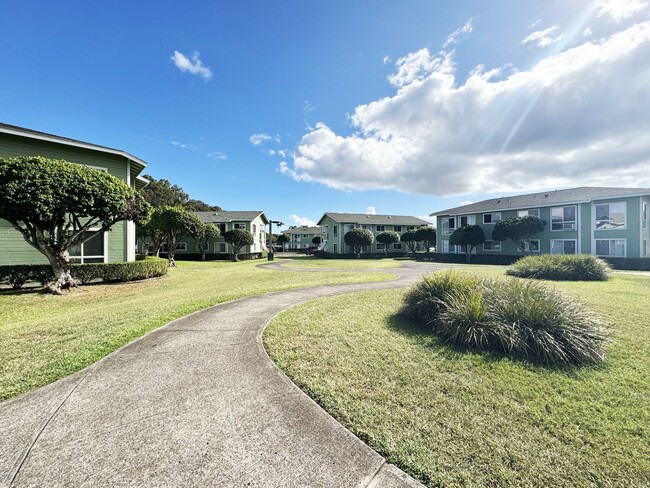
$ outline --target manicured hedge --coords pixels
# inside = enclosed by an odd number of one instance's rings
[[[496,254],[492,255],[484,254],[471,254],[471,264],[504,265],[511,265],[523,256],[511,255],[502,255]],[[463,264],[466,262],[466,258],[465,254],[429,253],[416,253],[411,256],[418,261],[426,261],[446,263],[459,263]]]
[[[124,282],[162,276],[168,273],[168,260],[157,258],[146,258],[148,259],[131,262],[76,264],[71,264],[71,273],[74,278],[83,284],[96,281],[111,282]],[[7,265],[0,267],[0,282],[7,283],[14,289],[20,289],[26,282],[37,282],[43,286],[54,279],[50,265]]]
[[[607,262],[612,269],[625,270],[650,271],[650,257],[638,258],[622,258],[608,257],[604,257],[600,258]]]
[[[556,255],[545,254],[534,256],[528,256],[519,260],[505,272],[509,275],[524,278],[570,281],[604,281],[608,279],[610,270],[606,262],[594,256],[582,254],[574,255]]]
[[[175,261],[201,261],[201,253],[179,253],[177,252],[174,257]],[[258,259],[264,259],[268,254],[267,250],[262,252],[252,253],[242,253],[238,254],[238,258],[240,261]],[[224,261],[232,260],[231,254],[215,253],[206,253],[205,257],[207,261],[217,260]],[[166,258],[168,254],[164,253],[160,253],[160,257]]]
[[[561,293],[539,282],[509,279],[489,279],[481,280],[450,271],[445,273],[439,272],[425,278],[411,288],[405,296],[401,313],[410,318],[430,327],[443,342],[465,349],[500,353],[512,358],[520,358],[546,365],[558,366],[595,364],[605,360],[604,344],[608,341],[609,328],[595,316],[583,308],[580,304]]]

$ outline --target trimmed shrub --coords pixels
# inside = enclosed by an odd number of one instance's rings
[[[528,256],[521,259],[505,272],[509,275],[525,278],[571,281],[604,281],[608,279],[610,269],[606,262],[594,256],[582,254],[576,255],[558,255],[544,254],[537,256]]]
[[[486,279],[480,282],[475,278],[459,278],[452,273],[437,273],[424,279],[408,291],[404,299],[402,313],[407,316],[431,327],[434,333],[444,342],[457,347],[480,351],[501,353],[516,359],[523,359],[549,366],[585,365],[599,363],[605,360],[604,344],[607,340],[609,329],[604,323],[583,308],[580,304],[542,283],[509,279],[503,280]]]
[[[423,324],[428,325],[434,324],[439,315],[445,308],[449,295],[459,294],[471,291],[479,287],[481,283],[479,279],[468,275],[451,271],[437,272],[426,276],[407,291],[403,301],[402,314]]]
[[[84,284],[96,281],[113,282],[123,282],[162,276],[168,273],[168,260],[153,257],[133,262],[75,264],[71,264],[71,273],[73,278]],[[0,267],[0,281],[10,284],[13,289],[20,289],[26,282],[36,282],[44,286],[54,278],[50,265],[9,265]]]

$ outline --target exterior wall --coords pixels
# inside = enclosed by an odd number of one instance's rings
[[[311,248],[316,246],[312,241],[315,236],[319,236],[322,237],[320,233],[299,233],[301,234],[288,233],[292,240],[284,245],[291,249],[306,249]]]
[[[319,222],[323,232],[322,236],[324,241],[321,245],[323,250],[331,253],[340,254],[352,254],[352,250],[350,246],[345,245],[344,238],[345,233],[353,228],[358,227],[366,228],[372,232],[374,240],[373,239],[372,249],[368,248],[364,249],[363,253],[384,253],[383,249],[376,249],[376,236],[384,231],[391,231],[395,230],[395,225],[391,223],[386,223],[383,231],[377,231],[377,224],[363,224],[352,222],[337,222],[327,215]],[[406,243],[401,243],[402,249],[395,249],[393,244],[388,251],[391,253],[402,253],[406,254],[408,250]],[[401,235],[408,230],[413,230],[419,227],[412,225],[406,226],[402,225],[400,231],[396,231]],[[336,227],[338,232],[334,236],[334,228]]]
[[[551,253],[551,240],[575,240],[577,253],[597,255],[596,240],[625,239],[625,257],[637,258],[643,256],[643,240],[646,235],[647,246],[650,246],[650,223],[646,224],[646,229],[642,229],[642,205],[645,200],[650,209],[650,197],[621,197],[595,200],[587,203],[567,204],[550,207],[529,207],[539,209],[540,218],[547,222],[544,231],[534,238],[540,239],[540,250],[529,254]],[[625,227],[613,229],[596,229],[596,204],[624,202],[625,206]],[[574,230],[552,230],[551,208],[576,206],[576,222]],[[475,253],[483,254],[524,255],[511,240],[502,241],[500,251],[485,250],[483,246],[478,246]],[[443,234],[443,216],[437,216],[437,246],[440,252],[448,247],[444,242],[449,240],[451,233]],[[473,214],[477,224],[483,228],[487,240],[491,240],[492,233],[495,224],[484,224],[484,213]],[[523,209],[510,209],[500,212],[502,219],[518,216],[518,211]],[[458,221],[460,216],[456,216],[456,224],[455,228],[459,228]],[[450,248],[450,252],[455,252],[454,248]],[[650,247],[647,247],[647,252],[650,253]]]
[[[52,159],[63,159],[74,163],[87,165],[100,168],[126,182],[128,161],[120,156],[43,141],[36,140],[0,133],[0,158],[38,155]],[[0,265],[15,264],[41,264],[48,262],[42,254],[25,242],[21,234],[17,231],[7,222],[0,219]],[[119,222],[113,226],[111,231],[105,233],[105,260],[109,262],[117,262],[135,259],[135,231],[127,231],[127,222]],[[135,187],[134,182],[138,171],[131,169],[131,186]]]

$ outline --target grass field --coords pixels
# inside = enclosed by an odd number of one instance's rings
[[[299,268],[352,270],[369,269],[374,269],[395,268],[401,266],[401,262],[392,259],[322,259],[314,257],[306,256],[297,258],[283,259],[276,261],[287,267]]]
[[[265,345],[276,363],[302,388],[348,428],[389,460],[430,486],[649,486],[650,478],[650,278],[636,275],[616,274],[609,282],[553,284],[578,298],[615,328],[604,366],[560,370],[478,353],[459,352],[444,346],[425,329],[396,315],[403,292],[399,290],[359,293],[315,300],[282,313],[271,323],[264,336]],[[503,268],[471,270],[481,276],[503,274]]]
[[[174,319],[203,308],[241,297],[285,289],[328,284],[386,280],[395,276],[382,273],[295,273],[258,269],[255,262],[179,262],[177,268],[171,268],[167,277],[140,282],[108,285],[90,285],[81,287],[61,296],[56,296],[29,291],[13,292],[6,290],[0,292],[0,401],[46,384],[79,370],[145,333]]]

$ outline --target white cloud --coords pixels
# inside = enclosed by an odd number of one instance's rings
[[[591,28],[589,27],[582,32],[583,37],[588,37],[593,35],[593,32]]]
[[[265,133],[261,133],[259,134],[255,134],[251,135],[249,139],[252,144],[257,146],[267,141],[272,139],[272,136],[269,135]]]
[[[215,160],[225,160],[227,159],[227,155],[224,153],[219,151],[215,151],[213,152],[207,153],[207,156]]]
[[[383,64],[387,64],[391,62],[391,57],[389,55],[385,55],[387,56],[384,56],[383,60]]]
[[[182,149],[193,149],[196,147],[191,144],[188,144],[173,140],[173,141],[169,142],[173,145]]]
[[[366,214],[370,215],[374,215],[376,214],[376,210],[374,206],[368,206],[366,212]]]
[[[598,7],[597,16],[601,17],[605,17],[613,22],[618,23],[633,16],[638,13],[648,9],[648,2],[645,0],[600,0],[598,3]]]
[[[463,81],[457,79],[453,59],[446,53],[431,55],[426,49],[409,54],[398,61],[394,78],[395,94],[355,108],[350,120],[355,132],[348,136],[340,135],[321,122],[303,136],[296,149],[291,164],[281,161],[278,171],[298,181],[317,182],[342,190],[392,189],[412,193],[449,195],[532,190],[580,185],[623,186],[650,186],[650,93],[650,71],[646,68],[650,53],[650,21],[633,25],[606,38],[585,43],[544,58],[528,69],[503,74],[503,70],[478,67]]]
[[[473,29],[472,19],[469,19],[464,25],[456,30],[451,34],[447,38],[444,44],[443,43],[443,48],[446,48],[452,45],[456,44],[465,38],[465,35],[471,33]]]
[[[307,100],[305,100],[303,104],[303,112],[306,114],[314,110],[314,108],[312,104]]]
[[[303,217],[293,214],[288,217],[298,226],[304,226],[311,227],[316,226],[316,222],[306,217]]]
[[[208,82],[212,77],[212,72],[209,67],[204,66],[200,59],[200,54],[196,51],[191,55],[191,59],[189,59],[179,51],[174,51],[173,55],[170,58],[174,63],[177,68],[183,72],[188,72],[200,76]]]
[[[538,18],[532,23],[527,27],[530,29],[531,29],[535,27],[541,22],[541,18]]]
[[[555,43],[562,39],[563,35],[558,25],[554,25],[546,29],[534,32],[529,35],[521,41],[522,44],[535,43],[539,47],[546,47]]]

